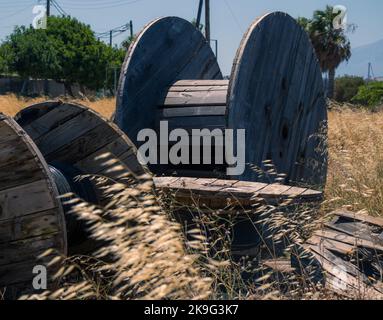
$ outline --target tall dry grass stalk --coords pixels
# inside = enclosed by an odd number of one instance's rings
[[[116,183],[104,190],[110,198],[110,202],[104,207],[97,207],[77,199],[68,200],[74,205],[72,213],[82,220],[86,221],[92,239],[102,244],[98,250],[89,256],[55,257],[51,263],[59,265],[57,273],[54,278],[60,282],[58,290],[45,292],[39,295],[25,296],[21,299],[205,299],[211,295],[211,285],[212,279],[205,276],[197,262],[198,256],[186,252],[179,224],[170,221],[168,217],[159,206],[153,191],[153,183],[150,177],[144,177],[134,183],[129,179],[129,183]],[[99,183],[105,187],[105,182],[102,178],[94,177]],[[53,251],[47,251],[44,256],[51,255]],[[122,170],[116,167],[110,170]]]
[[[297,249],[326,218],[325,214],[318,216],[318,210],[307,207],[294,208],[288,203],[266,204],[257,205],[251,209],[237,208],[242,214],[246,212],[249,223],[254,223],[254,231],[260,235],[260,251],[258,257],[269,259],[295,256],[298,265],[305,260],[306,266],[297,273],[275,271],[263,265],[261,259],[252,257],[232,258],[230,251],[232,236],[230,229],[235,223],[234,219],[220,218],[222,213],[195,206],[182,209],[192,213],[197,228],[188,232],[188,240],[183,235],[180,225],[174,219],[174,200],[165,199],[154,194],[151,179],[146,179],[139,182],[117,183],[107,189],[111,202],[103,207],[97,207],[75,199],[74,214],[88,223],[93,238],[104,243],[101,249],[88,256],[63,257],[54,259],[52,263],[61,264],[55,277],[60,281],[61,289],[23,298],[42,299],[181,299],[204,298],[233,299],[313,299],[338,298],[325,290],[320,283],[314,281],[316,270],[307,268],[307,252],[297,253]],[[383,113],[375,113],[359,110],[342,109],[329,111],[329,169],[326,191],[326,200],[322,206],[324,213],[345,206],[353,210],[367,210],[370,214],[383,215],[383,147],[381,143],[383,135]],[[14,114],[23,106],[43,100],[24,101],[12,96],[0,97],[0,106],[5,113]],[[114,100],[102,100],[97,102],[78,101],[109,117],[114,112]],[[249,282],[243,274],[252,274]],[[275,174],[271,167],[269,174]]]
[[[18,96],[14,94],[10,94],[8,95],[0,95],[0,112],[8,115],[13,116],[19,112],[19,111],[28,106],[36,103],[43,102],[51,99],[48,97],[30,98]],[[115,110],[115,98],[107,98],[99,100],[95,99],[90,100],[86,99],[70,99],[63,97],[62,100],[66,100],[83,104],[93,109],[108,118],[111,117]]]
[[[329,112],[329,166],[327,183],[325,195],[327,200],[323,207],[326,211],[337,209],[342,206],[354,211],[365,210],[370,214],[378,216],[383,214],[383,112],[372,112],[361,110],[342,109]]]

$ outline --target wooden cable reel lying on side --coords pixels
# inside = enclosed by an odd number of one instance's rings
[[[10,289],[24,288],[31,289],[33,276],[32,271],[34,266],[44,263],[36,258],[48,249],[54,249],[65,255],[68,249],[81,247],[81,242],[85,240],[83,236],[83,225],[66,214],[71,209],[60,203],[59,196],[68,192],[73,192],[83,199],[96,204],[103,200],[89,181],[77,181],[76,175],[97,174],[117,181],[122,172],[116,172],[103,165],[107,159],[95,159],[99,156],[109,153],[124,166],[124,174],[128,168],[134,178],[142,175],[147,171],[137,161],[135,147],[121,130],[112,123],[86,107],[77,104],[58,102],[46,102],[28,107],[15,116],[15,120],[5,116],[0,116],[0,273],[0,288],[9,287],[8,294],[13,295]]]
[[[326,132],[327,111],[320,68],[313,48],[305,31],[287,13],[275,12],[261,17],[252,24],[243,39],[236,55],[229,81],[224,80],[213,52],[201,33],[189,22],[177,17],[169,17],[157,19],[145,27],[130,47],[121,74],[114,120],[138,147],[137,135],[140,130],[147,128],[158,130],[160,120],[168,120],[169,131],[175,128],[184,128],[190,133],[191,129],[246,129],[246,170],[242,175],[228,178],[252,181],[270,181],[270,177],[266,178],[251,169],[250,165],[254,165],[266,171],[265,162],[272,162],[277,172],[286,174],[285,183],[307,185],[320,188],[324,187],[327,168]],[[174,173],[178,176],[209,177],[222,177],[223,168],[203,165],[171,166],[152,166],[151,170],[158,175]]]

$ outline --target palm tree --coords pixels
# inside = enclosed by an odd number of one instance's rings
[[[350,42],[346,34],[346,32],[355,30],[355,25],[349,25],[347,29],[335,29],[333,25],[334,18],[338,15],[333,13],[333,7],[327,5],[325,10],[316,10],[313,15],[312,19],[302,18],[298,18],[298,22],[303,26],[308,33],[317,55],[322,72],[328,72],[328,79],[329,77],[327,92],[329,98],[332,98],[334,94],[335,69],[344,61],[348,61],[351,56],[351,47]]]

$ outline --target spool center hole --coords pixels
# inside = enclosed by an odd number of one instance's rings
[[[286,140],[288,137],[289,133],[289,129],[287,125],[284,125],[282,129],[282,138]]]

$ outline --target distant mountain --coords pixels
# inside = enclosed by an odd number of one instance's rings
[[[345,75],[343,74],[362,76],[367,79],[368,67],[368,63],[371,62],[375,77],[383,77],[383,39],[368,45],[362,46],[352,49],[352,55],[351,59],[347,62],[342,64],[337,70],[337,75]]]

